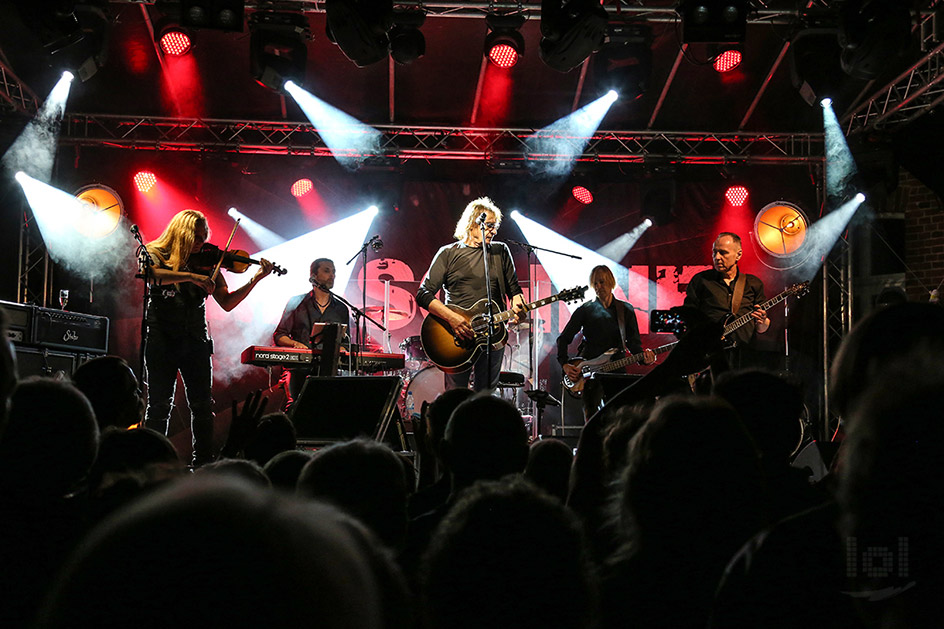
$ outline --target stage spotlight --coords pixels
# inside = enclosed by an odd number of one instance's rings
[[[725,193],[725,198],[730,205],[734,207],[742,207],[748,199],[749,193],[748,189],[742,185],[729,186]]]
[[[265,249],[277,246],[285,241],[285,239],[241,212],[234,207],[230,207],[227,213],[230,217],[240,221],[241,228],[245,231],[246,235],[254,241],[258,247]]]
[[[73,12],[67,14],[72,16],[67,29],[73,29],[73,19],[79,28],[63,38],[46,47],[51,53],[52,62],[55,66],[71,69],[81,82],[87,82],[106,63],[108,50],[107,39],[110,23],[101,8],[85,5],[76,5]]]
[[[66,80],[71,83],[74,80],[75,76],[73,73],[67,70],[62,73],[61,78]]]
[[[742,51],[738,48],[727,48],[716,53],[713,58],[712,67],[719,73],[724,73],[729,72],[735,69],[741,64],[742,58]]]
[[[866,195],[860,192],[861,193],[857,193],[854,197],[854,200],[860,204],[864,203],[866,199]]]
[[[88,238],[97,239],[105,237],[115,231],[123,214],[124,207],[121,199],[113,189],[100,184],[90,184],[77,191],[75,197],[80,202],[83,212],[82,218],[76,221],[76,229]]]
[[[585,61],[587,57],[602,46],[606,35],[608,20],[607,13],[598,0],[571,0],[564,2],[560,0],[541,0],[541,29],[540,56],[546,65],[560,72],[568,72]]]
[[[590,190],[580,184],[572,188],[572,197],[582,204],[587,205],[593,202],[593,196]]]
[[[182,56],[189,53],[192,47],[192,42],[190,36],[182,29],[178,27],[169,26],[161,31],[158,35],[158,40],[160,49],[164,55],[173,56]]]
[[[645,93],[650,79],[652,60],[652,30],[647,24],[611,24],[608,28],[606,40],[602,48],[595,56],[593,70],[596,85],[603,91],[617,86],[627,100],[633,100]]]
[[[243,32],[245,4],[244,0],[181,0],[180,4],[181,18],[181,25],[225,31]]]
[[[832,99],[828,97],[822,99],[820,103],[823,108],[827,108],[831,107],[832,103]]]
[[[396,11],[393,16],[393,26],[389,32],[390,50],[391,57],[398,63],[404,65],[411,63],[425,54],[425,38],[420,30],[425,20],[426,14],[421,11]]]
[[[250,36],[250,74],[259,84],[276,91],[281,91],[286,81],[292,80],[303,84],[306,77],[307,57],[307,41],[310,35],[308,19],[304,14],[264,11],[259,11],[252,14],[249,21]]]
[[[390,43],[388,33],[392,23],[393,7],[393,0],[327,0],[324,5],[326,17],[326,34],[329,40],[336,44],[348,59],[360,68],[381,61],[387,57]]]
[[[157,179],[154,173],[147,171],[138,171],[133,177],[133,181],[137,190],[142,193],[146,193],[152,190],[156,183]]]
[[[307,178],[301,178],[294,182],[291,187],[291,193],[295,198],[300,198],[310,193],[313,189],[313,182]]]
[[[887,68],[895,65],[912,47],[912,22],[909,4],[895,0],[846,0],[840,6],[840,25],[838,41],[843,50],[840,57],[841,67],[845,73],[855,78],[869,80],[876,79]]]
[[[743,42],[746,36],[747,16],[750,7],[747,0],[681,0],[677,10],[682,20],[682,39],[683,43]]]
[[[491,31],[486,37],[484,45],[484,55],[496,66],[505,69],[515,66],[519,57],[524,54],[525,48],[524,38],[519,31],[526,18],[522,13],[509,15],[487,14],[486,19],[487,24]]]
[[[785,201],[778,201],[767,205],[758,213],[755,219],[753,234],[758,245],[767,254],[782,258],[796,254],[802,246],[806,238],[809,225],[808,219],[804,212],[796,205]]]

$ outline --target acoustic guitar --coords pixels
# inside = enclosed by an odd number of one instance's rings
[[[447,305],[452,311],[464,316],[474,333],[473,339],[460,339],[454,334],[450,325],[444,320],[432,314],[428,314],[422,325],[420,337],[423,348],[428,358],[445,373],[458,373],[469,370],[488,345],[494,350],[501,350],[507,341],[508,333],[505,324],[513,315],[512,309],[499,312],[499,307],[493,300],[492,304],[493,320],[490,331],[487,317],[489,300],[481,299],[468,309],[453,305]],[[557,294],[525,305],[526,310],[530,311],[557,301],[571,302],[583,299],[588,287],[584,286],[561,291]]]

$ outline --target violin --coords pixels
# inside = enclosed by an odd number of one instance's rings
[[[196,271],[203,270],[211,272],[219,262],[220,267],[234,273],[244,273],[250,265],[259,265],[260,261],[250,258],[248,252],[244,250],[222,250],[216,245],[209,243],[205,243],[199,252],[191,254],[188,260],[188,265]],[[273,273],[281,276],[286,274],[287,270],[273,263]]]

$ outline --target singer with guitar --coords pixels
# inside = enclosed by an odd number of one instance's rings
[[[527,309],[517,277],[511,253],[506,243],[492,241],[502,221],[502,211],[487,197],[472,200],[466,207],[456,225],[454,236],[457,242],[441,247],[435,256],[417,293],[417,303],[446,326],[458,342],[474,340],[476,333],[471,320],[449,307],[471,308],[478,301],[486,298],[485,262],[482,249],[483,239],[488,252],[488,266],[492,300],[495,304],[502,305],[510,301],[513,312],[511,322],[516,323],[527,318]],[[475,359],[473,364],[445,374],[446,389],[467,387],[474,372],[473,389],[477,391],[494,389],[498,383],[502,359],[501,351],[485,351]],[[442,289],[445,302],[436,297]]]
[[[195,262],[209,239],[209,228],[205,214],[194,210],[183,210],[175,215],[160,236],[146,245],[147,251],[156,263],[149,273],[153,283],[149,296],[147,319],[147,342],[145,357],[148,387],[147,398],[146,425],[166,435],[173,405],[177,374],[181,374],[190,408],[194,465],[200,465],[212,459],[213,418],[211,389],[212,381],[212,341],[209,335],[205,312],[205,301],[210,294],[226,312],[235,308],[263,278],[273,272],[275,265],[263,258],[259,263],[260,267],[248,283],[230,292],[224,276],[218,272],[221,261],[205,269]],[[216,249],[218,259],[222,261],[220,250]]]
[[[568,347],[578,332],[583,329],[583,339],[579,351],[582,356],[591,359],[602,355],[609,350],[618,349],[613,354],[613,358],[620,358],[624,352],[633,354],[642,353],[642,362],[648,365],[656,361],[655,353],[650,349],[643,350],[633,305],[617,300],[613,294],[617,281],[608,266],[600,265],[593,268],[590,275],[590,283],[597,296],[596,300],[585,303],[575,310],[567,324],[557,339],[558,359],[566,376],[575,382],[583,378],[578,364],[568,356]],[[599,408],[603,401],[603,393],[599,386],[589,382],[585,384],[583,396],[585,413],[589,416]]]
[[[722,232],[717,237],[712,246],[712,269],[701,272],[693,276],[687,287],[684,305],[696,308],[702,312],[712,321],[726,321],[733,315],[739,317],[750,313],[751,321],[735,330],[725,338],[733,343],[734,352],[726,352],[732,367],[741,367],[745,359],[742,350],[754,340],[756,334],[764,334],[770,326],[770,320],[761,305],[765,300],[764,284],[757,276],[739,272],[738,263],[742,255],[741,237],[732,232]]]
[[[350,326],[350,314],[348,308],[329,292],[335,286],[336,268],[332,260],[327,258],[318,258],[311,263],[309,282],[313,287],[308,293],[292,297],[287,304],[273,336],[274,345],[304,349],[311,349],[320,343],[320,339],[311,337],[315,323],[338,323]],[[287,410],[298,396],[310,368],[306,367],[301,369],[286,369],[281,380],[286,392],[286,404],[283,410]]]

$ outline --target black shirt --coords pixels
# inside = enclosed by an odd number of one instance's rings
[[[684,305],[696,308],[705,314],[712,321],[722,321],[730,314],[734,289],[740,273],[729,283],[725,282],[721,273],[713,269],[709,269],[693,276],[687,287]],[[736,315],[740,316],[751,312],[754,306],[766,301],[763,282],[755,276],[745,273],[745,286],[741,303]],[[729,336],[740,345],[751,341],[755,333],[755,324],[753,319]]]
[[[315,302],[314,290],[306,294],[292,297],[289,301],[273,336],[274,340],[285,334],[294,340],[310,346],[310,336],[313,323],[317,322],[349,324],[349,312],[347,307],[331,295],[329,304],[322,313]]]
[[[628,349],[633,353],[642,352],[642,345],[636,317],[632,306],[613,297],[609,308],[604,307],[599,299],[584,303],[575,311],[557,339],[558,360],[562,365],[568,361],[568,347],[579,330],[583,329],[584,341],[580,350],[584,359],[593,359],[612,348],[621,348],[622,342],[618,322],[617,303],[623,304],[624,314],[624,331]]]
[[[484,263],[481,248],[469,246],[461,242],[444,246],[437,252],[417,293],[417,303],[426,310],[442,288],[445,292],[444,304],[452,304],[465,308],[473,306],[477,301],[486,297],[486,290],[484,278]],[[495,302],[502,306],[506,300],[522,293],[517,278],[510,250],[505,243],[493,241],[489,246],[489,267],[492,296]],[[503,294],[501,276],[507,293]]]
[[[190,337],[200,339],[209,339],[205,310],[205,302],[209,294],[200,287],[190,282],[182,281],[178,283],[153,284],[149,292],[147,323],[149,329],[159,329],[165,334],[177,337]],[[157,260],[159,268],[166,269],[171,268]],[[191,271],[185,264],[180,271]]]

